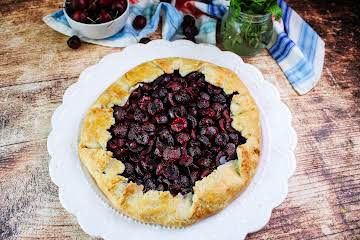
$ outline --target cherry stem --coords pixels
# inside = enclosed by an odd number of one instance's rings
[[[85,17],[93,23],[96,23],[96,19],[95,21],[89,17]]]
[[[92,2],[91,3],[87,9],[88,10],[95,4],[97,4],[95,3],[99,0],[95,0]]]
[[[114,20],[115,18],[116,20],[117,14],[118,16],[118,12],[117,10],[114,18],[111,17],[111,14],[110,17],[112,18],[112,22],[111,23],[108,27],[109,27],[113,24]]]

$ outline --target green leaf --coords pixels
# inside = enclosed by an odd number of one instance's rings
[[[271,13],[274,17],[275,15],[275,20],[279,20],[281,18],[282,14],[282,9],[277,5],[274,5],[270,6],[267,10],[266,8],[266,12]]]
[[[275,18],[277,21],[280,17],[281,19],[282,13],[281,9],[277,4],[277,0],[231,0],[230,3],[230,8],[234,16],[238,16],[240,12],[242,12],[252,14],[262,14],[271,13]]]

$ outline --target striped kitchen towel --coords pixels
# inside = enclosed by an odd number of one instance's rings
[[[279,0],[278,2],[283,12],[282,21],[274,22],[274,30],[273,41],[269,44],[268,48],[271,55],[277,62],[281,68],[294,89],[301,95],[307,93],[316,85],[320,78],[323,69],[325,49],[325,43],[313,29],[292,9],[282,0]]]
[[[162,16],[162,38],[168,40],[184,39],[180,26],[182,21],[183,14],[190,14],[196,17],[196,24],[199,29],[199,33],[196,37],[196,42],[205,43],[216,44],[216,30],[217,20],[222,18],[226,11],[229,1],[223,0],[176,0],[175,6],[155,0],[130,0],[131,4],[129,18],[124,28],[118,33],[106,39],[96,40],[89,39],[79,36],[84,41],[106,46],[115,47],[124,47],[137,42],[142,38],[156,31],[160,20],[160,16]],[[318,35],[305,21],[282,0],[277,0],[283,11],[283,16],[281,20],[274,23],[274,34],[268,48],[271,55],[278,63],[281,68],[296,91],[300,94],[304,94],[311,90],[316,84],[320,78],[323,66],[325,49],[323,40]],[[43,20],[46,24],[55,30],[69,36],[78,34],[72,30],[66,20],[62,10],[61,10],[44,17]],[[148,22],[147,26],[139,32],[132,28],[132,21],[139,13],[147,18]]]

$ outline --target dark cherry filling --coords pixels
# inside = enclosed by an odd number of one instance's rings
[[[174,196],[179,193],[184,194],[192,192],[195,182],[207,176],[220,165],[236,157],[236,146],[246,143],[245,138],[231,126],[230,103],[233,95],[226,95],[222,89],[206,82],[203,74],[199,72],[193,72],[183,77],[176,71],[172,74],[163,74],[151,83],[145,83],[132,92],[128,100],[124,106],[114,106],[114,113],[115,123],[110,129],[112,137],[107,144],[107,149],[113,152],[114,156],[125,164],[125,170],[123,175],[131,181],[144,186],[144,192],[151,190],[168,191]]]

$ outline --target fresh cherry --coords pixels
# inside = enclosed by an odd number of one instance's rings
[[[198,36],[199,31],[197,27],[195,26],[187,26],[183,28],[183,34],[188,38],[192,38],[196,36],[197,34]]]
[[[78,36],[75,35],[71,37],[67,40],[67,45],[71,48],[73,49],[77,49],[81,46],[81,42]]]
[[[113,1],[111,6],[112,10],[116,12],[117,10],[117,15],[120,16],[124,11],[125,13],[125,11],[127,7],[127,2],[122,0],[117,0]]]
[[[102,23],[108,22],[112,20],[112,18],[109,13],[104,10],[101,10],[100,14],[99,15],[99,21]]]
[[[80,10],[78,10],[74,12],[72,16],[72,19],[75,21],[84,23],[86,21],[87,17],[87,12]]]
[[[185,15],[183,18],[182,26],[185,27],[190,26],[194,26],[195,24],[195,18],[193,16],[189,15]]]
[[[151,39],[146,37],[142,38],[139,40],[139,43],[141,43],[145,44],[151,41]]]
[[[139,30],[143,29],[146,25],[147,21],[145,17],[141,15],[137,15],[133,21],[132,25],[134,29]]]
[[[104,7],[112,5],[113,1],[114,0],[99,0],[100,7],[101,6],[103,6]]]
[[[81,10],[87,8],[89,4],[88,0],[71,0],[70,3],[71,8],[74,10]]]

